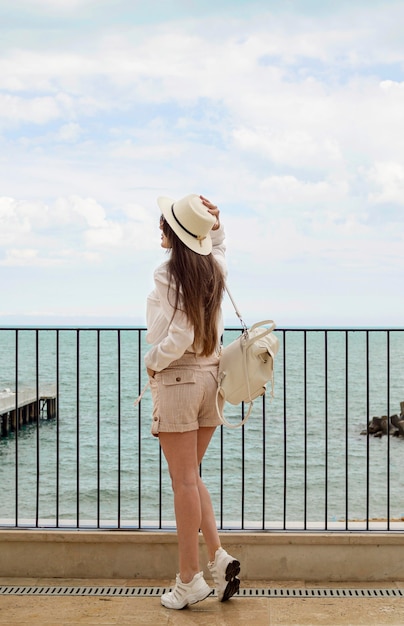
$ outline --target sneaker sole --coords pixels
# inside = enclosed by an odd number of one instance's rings
[[[191,595],[187,601],[183,604],[180,606],[174,606],[169,603],[165,603],[161,597],[161,605],[165,607],[165,608],[181,610],[185,608],[189,605],[192,605],[204,600],[205,599],[214,592],[211,588],[203,595]]]
[[[209,589],[209,591],[207,591],[206,595],[203,595],[203,597],[196,597],[196,599],[194,599],[188,602],[189,605],[195,604],[201,601],[202,601],[208,597],[213,593],[213,589]]]
[[[239,591],[240,581],[237,577],[240,571],[240,563],[238,560],[234,560],[227,565],[226,571],[225,578],[228,583],[223,593],[223,598],[222,596],[221,602],[226,601]]]

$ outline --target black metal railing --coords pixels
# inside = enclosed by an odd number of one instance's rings
[[[275,397],[257,399],[248,423],[240,429],[218,428],[200,470],[208,485],[220,529],[240,530],[401,530],[404,517],[404,481],[401,465],[404,448],[400,427],[401,403],[404,399],[404,329],[277,329],[280,345],[275,365]],[[147,392],[139,406],[132,405],[146,381],[143,360],[146,345],[144,328],[79,327],[47,328],[0,328],[0,473],[1,477],[0,526],[10,527],[167,529],[174,526],[172,495],[167,469],[156,438],[150,435],[151,397]],[[390,419],[375,420],[381,429],[374,434],[367,428],[370,419],[396,414],[389,434],[383,434]],[[227,419],[237,422],[244,413],[244,406],[225,405]],[[226,328],[225,343],[238,336],[240,329]]]

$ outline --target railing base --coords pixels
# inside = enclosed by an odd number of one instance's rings
[[[0,577],[108,579],[127,579],[172,580],[177,570],[177,540],[175,532],[113,531],[5,530],[0,532]],[[287,581],[383,581],[404,580],[404,534],[400,532],[333,532],[235,532],[221,533],[222,546],[240,560],[242,565],[241,576],[244,580]],[[207,561],[206,549],[201,537],[201,564]],[[209,571],[204,567],[206,577],[210,579]]]

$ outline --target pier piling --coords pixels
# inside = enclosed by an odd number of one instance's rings
[[[0,392],[0,437],[6,437],[12,432],[26,425],[37,422],[40,417],[47,419],[54,419],[57,414],[57,397],[55,384],[50,384],[39,388],[38,393],[36,389],[30,388],[26,388],[17,393],[9,388],[3,388]]]

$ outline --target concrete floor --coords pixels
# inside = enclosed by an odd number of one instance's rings
[[[202,602],[180,611],[169,610],[161,606],[159,597],[131,597],[20,595],[0,595],[0,625],[15,626],[77,626],[81,625],[108,626],[134,625],[145,626],[169,625],[244,626],[322,626],[382,626],[387,625],[404,626],[404,597],[358,597],[346,598],[324,596],[320,597],[235,597],[225,603],[219,603],[214,595]],[[30,585],[36,587],[87,587],[91,586],[114,587],[168,587],[173,584],[173,580],[105,580],[0,578],[0,586]],[[400,589],[404,590],[404,581],[395,582],[349,583],[306,583],[302,581],[286,582],[258,581],[242,584],[242,588],[273,589],[314,589]]]

